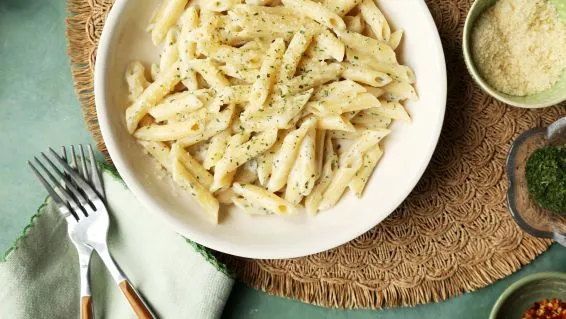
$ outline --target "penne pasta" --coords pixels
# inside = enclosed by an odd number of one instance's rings
[[[359,127],[358,124],[366,126],[370,126],[373,128],[387,128],[391,122],[392,119],[387,113],[383,112],[383,108],[387,108],[382,106],[382,107],[374,109],[369,109],[360,112],[350,121],[358,126],[355,127]]]
[[[378,8],[373,0],[364,0],[359,6],[360,12],[364,20],[370,27],[373,32],[376,36],[377,40],[388,42],[390,39],[391,32],[390,27],[382,12]]]
[[[179,58],[178,38],[179,34],[179,30],[176,26],[172,26],[168,31],[166,35],[161,55],[160,60],[159,68],[160,72],[166,71],[174,65]]]
[[[320,203],[319,208],[321,210],[329,209],[335,205],[343,194],[346,188],[355,174],[360,168],[362,164],[361,154],[355,154],[350,161],[344,164],[339,164],[339,167],[333,175],[327,187],[322,196],[322,199]]]
[[[218,67],[226,75],[235,79],[241,80],[246,84],[252,84],[256,81],[258,73],[259,73],[259,69],[255,69],[247,68],[243,66],[234,64],[226,64]]]
[[[268,51],[257,76],[257,78],[252,87],[249,98],[253,109],[261,109],[267,98],[275,81],[275,78],[278,72],[285,49],[285,43],[283,39],[276,39],[271,45]]]
[[[201,53],[219,62],[230,64],[234,67],[259,69],[261,67],[263,58],[259,50],[253,50],[245,48],[237,48],[227,45],[206,40],[204,40],[199,42],[199,49]]]
[[[316,157],[315,151],[316,131],[314,127],[309,130],[299,147],[297,159],[294,164],[290,172],[285,193],[285,199],[295,205],[297,205],[302,200],[303,196],[306,196],[310,194],[318,177]]]
[[[357,160],[357,157],[360,156],[360,161],[362,155],[366,153],[366,151],[375,146],[386,136],[391,132],[385,129],[383,129],[378,131],[370,130],[363,131],[359,136],[344,154],[340,158],[340,166],[342,167],[347,166]]]
[[[368,181],[371,174],[375,168],[379,160],[384,153],[378,145],[371,149],[364,155],[362,165],[351,180],[348,186],[351,191],[359,198],[361,197],[364,189]]]
[[[263,154],[257,157],[256,161],[257,163],[257,174],[259,182],[262,186],[266,186],[270,176],[271,176],[272,167],[273,159],[275,155],[279,150],[283,142],[283,138],[278,136],[277,140],[271,148]]]
[[[288,81],[278,85],[274,88],[274,92],[283,96],[295,94],[324,84],[328,82],[338,80],[344,68],[339,63],[325,64],[327,63],[322,63],[314,68],[305,71]]]
[[[339,115],[345,113],[378,107],[382,104],[376,97],[369,93],[361,93],[351,97],[347,96],[328,100],[318,101],[314,101],[307,103],[307,107],[317,111],[321,115]]]
[[[216,0],[212,1],[206,0],[207,1],[202,1],[200,2],[202,7],[202,9],[217,12],[221,12],[226,11],[230,9],[243,1],[239,0]]]
[[[218,113],[222,105],[229,104],[240,104],[248,102],[251,89],[250,85],[235,85],[231,86],[223,87],[216,89],[216,95],[212,102],[207,107],[210,113]]]
[[[385,91],[381,88],[379,88],[371,86],[364,86],[367,92],[373,95],[378,98],[383,95]]]
[[[325,146],[326,134],[327,130],[317,130],[316,133],[316,138],[315,143],[316,151],[315,155],[317,164],[317,169],[316,169],[318,173],[322,172],[322,169],[324,161],[324,154]]]
[[[224,130],[211,138],[211,142],[206,156],[203,165],[205,169],[210,169],[216,165],[220,160],[223,156],[227,146],[230,135],[229,130]]]
[[[273,213],[269,211],[265,208],[253,204],[246,199],[242,197],[240,197],[234,196],[231,200],[235,206],[242,210],[248,214],[258,216],[268,215],[273,214]]]
[[[227,189],[222,189],[214,193],[213,194],[220,204],[226,205],[230,205],[234,204],[233,199],[236,198],[236,195],[231,188],[225,188]]]
[[[282,3],[287,7],[295,11],[300,15],[304,15],[317,22],[331,29],[344,30],[346,27],[344,22],[341,17],[332,11],[321,4],[310,0],[282,0]]]
[[[244,198],[253,205],[264,208],[272,213],[279,215],[291,215],[296,213],[296,207],[278,196],[260,187],[250,184],[245,184],[233,183],[233,191]]]
[[[386,42],[382,42],[355,32],[345,30],[343,31],[337,31],[338,38],[343,41],[347,48],[362,52],[366,52],[371,58],[383,63],[388,63],[397,64],[397,59],[394,51]]]
[[[392,79],[385,73],[365,68],[348,63],[343,63],[344,67],[342,74],[343,78],[361,83],[375,87],[382,87],[390,83],[391,83]]]
[[[215,171],[213,184],[210,188],[211,191],[217,191],[222,189],[226,189],[232,182],[236,172],[236,170],[229,171],[225,171],[221,173],[217,173],[215,169]],[[227,154],[231,154],[233,150],[239,146],[247,141],[249,137],[249,134],[243,133],[232,135],[229,139],[223,158]]]
[[[172,94],[165,98],[158,104],[150,109],[149,109],[148,113],[154,118],[156,122],[161,122],[175,117],[180,114],[193,112],[205,106],[201,99],[205,100],[208,99],[208,94],[207,90],[199,90],[201,91],[190,92],[188,91]]]
[[[363,32],[365,26],[362,18],[360,14],[353,16],[344,16],[343,19],[344,20],[346,24],[347,30],[354,32],[361,33]]]
[[[139,121],[147,114],[149,109],[154,106],[170,92],[180,81],[180,76],[178,67],[173,66],[154,82],[149,85],[133,104],[126,109],[126,122],[128,131],[132,134],[137,128]]]
[[[214,224],[218,224],[219,203],[217,199],[206,189],[201,185],[198,181],[186,168],[179,160],[173,160],[172,168],[173,170],[172,174],[175,182],[180,185],[180,187],[189,193],[193,199],[199,203],[207,214],[209,218]]]
[[[175,159],[182,163],[185,167],[199,183],[203,185],[207,190],[212,184],[213,180],[213,176],[195,159],[178,144],[174,143],[171,148],[171,156]]]
[[[150,85],[149,81],[145,78],[145,68],[141,62],[136,61],[129,64],[127,68],[125,77],[128,87],[128,99],[129,103],[132,103],[140,97],[145,89]]]
[[[360,132],[356,127],[356,131],[354,132],[341,131],[329,130],[327,134],[330,138],[334,139],[338,139],[351,140],[356,138],[361,134],[361,130]]]
[[[365,114],[381,117],[386,117],[397,120],[401,120],[409,122],[412,120],[409,115],[406,111],[404,107],[398,102],[383,102],[380,108],[377,108],[365,111],[364,115]]]
[[[396,30],[395,32],[391,33],[391,35],[389,41],[389,46],[394,50],[396,50],[399,46],[401,42],[403,34],[403,30]]]
[[[138,140],[138,142],[143,148],[146,153],[150,155],[159,163],[161,167],[165,168],[167,171],[172,172],[172,168],[170,158],[170,149],[165,144],[161,142]]]
[[[305,92],[300,93],[285,99],[279,99],[269,104],[267,107],[256,112],[252,109],[246,109],[241,115],[242,125],[249,130],[254,131],[263,131],[273,128],[288,129],[294,126],[298,120],[302,110],[306,104],[312,93],[312,89]]]
[[[182,121],[177,121],[165,124],[152,124],[140,128],[133,134],[136,138],[144,140],[159,141],[165,141],[181,139],[191,135],[198,134],[202,132],[205,126],[205,120],[206,110],[202,109],[198,111],[188,114],[187,118]]]
[[[178,140],[177,142],[182,146],[188,146],[193,145],[206,140],[223,131],[228,128],[231,122],[234,113],[235,107],[234,105],[230,105],[222,111],[213,119],[208,119],[204,129],[200,132]]]
[[[301,29],[300,31],[295,33],[288,46],[283,56],[281,65],[277,79],[280,81],[287,81],[291,79],[295,74],[298,65],[304,52],[305,52],[312,40],[313,35],[306,32],[306,30]]]
[[[391,63],[383,62],[373,59],[368,55],[362,52],[346,47],[346,61],[354,65],[364,67],[362,68],[371,69],[388,74],[389,76],[398,81],[408,82],[408,83],[412,84],[415,82],[415,78],[413,72],[409,67],[395,63]]]
[[[392,82],[383,87],[384,93],[382,96],[382,98],[390,102],[397,102],[407,100],[413,101],[418,99],[417,93],[412,85],[406,82],[392,81]]]
[[[349,12],[355,7],[360,4],[363,0],[327,0],[323,1],[325,7],[332,11],[341,16],[343,16]]]
[[[156,81],[159,75],[159,65],[154,63],[150,65],[150,73],[151,79],[154,83]]]
[[[284,139],[281,147],[274,157],[272,164],[272,174],[268,184],[268,191],[275,192],[281,189],[286,183],[288,175],[297,156],[299,148],[298,147],[311,128],[315,126],[317,122],[315,118],[309,118],[303,122],[299,128],[286,135]]]
[[[254,16],[261,14],[268,14],[286,16],[292,16],[296,12],[286,7],[278,6],[274,6],[275,0],[246,0],[246,5],[241,4],[234,6],[233,11],[238,12],[249,15]],[[264,2],[262,3],[251,3],[253,2]],[[270,4],[272,6],[266,6]]]
[[[364,93],[368,90],[366,88],[351,80],[341,80],[343,81],[338,81],[325,85],[320,86],[317,92],[313,95],[312,100],[319,101],[326,101],[345,97],[350,98],[354,97],[360,93]]]
[[[188,61],[196,58],[196,43],[192,36],[191,32],[197,29],[199,25],[199,18],[197,9],[193,6],[189,6],[179,19],[180,32],[178,42],[178,47],[180,67],[180,72],[183,85],[190,91],[199,89],[195,71],[189,66]]]
[[[249,161],[248,161],[243,165],[238,168],[236,174],[233,181],[242,184],[254,183],[257,179],[258,178],[257,173],[257,164],[255,160],[251,160]]]
[[[190,155],[199,163],[203,163],[206,155],[207,154],[210,143],[210,141],[203,141],[185,148],[189,155]]]
[[[272,41],[279,38],[289,41],[293,34],[300,31],[302,29],[311,30],[316,33],[322,31],[322,26],[309,19],[306,19],[304,16],[295,14],[287,14],[283,12],[262,12],[258,10],[252,13],[237,8],[228,12],[228,16],[239,27],[235,30],[236,36],[243,39],[252,40],[260,38],[265,40]]]
[[[214,174],[215,184],[220,184],[227,174],[235,171],[240,166],[259,155],[267,151],[275,142],[277,138],[277,129],[273,129],[261,133],[253,137],[248,141],[240,145],[234,145],[227,150],[215,166],[215,172]]]
[[[321,176],[319,181],[310,194],[306,197],[305,202],[305,206],[306,210],[309,215],[315,215],[319,209],[319,206],[323,198],[323,194],[328,187],[336,170],[338,166],[338,157],[334,151],[331,137],[326,137],[324,144],[324,163],[320,172]]]
[[[165,38],[168,31],[170,27],[174,25],[183,12],[183,10],[189,0],[163,0],[161,6],[157,10],[151,20],[152,25],[151,36],[153,44],[156,45],[160,44]]]
[[[321,130],[337,130],[341,131],[354,132],[355,130],[354,126],[350,123],[348,119],[346,119],[342,116],[338,115],[330,115],[318,119],[317,128]]]
[[[326,30],[316,36],[314,40],[312,45],[308,48],[307,54],[317,60],[333,59],[339,62],[343,61],[345,53],[345,46],[330,30]]]
[[[208,85],[212,87],[223,87],[231,85],[226,77],[222,73],[214,63],[209,59],[194,59],[187,62],[190,67],[201,75]]]

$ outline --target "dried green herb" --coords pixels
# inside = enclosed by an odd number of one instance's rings
[[[557,213],[566,213],[566,148],[547,147],[536,150],[528,159],[526,165],[526,177],[528,190],[532,197],[537,203],[541,207]]]

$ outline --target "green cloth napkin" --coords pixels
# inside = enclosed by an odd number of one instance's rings
[[[103,175],[109,209],[111,213],[111,224],[108,238],[110,250],[119,265],[159,318],[171,319],[184,318],[219,318],[234,282],[224,266],[216,261],[203,247],[188,241],[167,228],[157,217],[147,211],[133,196],[118,177],[106,169]],[[66,223],[48,199],[38,210],[31,223],[0,264],[0,318],[18,319],[23,318],[79,318],[79,289],[78,256],[75,248],[68,239]],[[91,280],[95,318],[135,318],[134,314],[97,255],[94,253],[91,265]]]

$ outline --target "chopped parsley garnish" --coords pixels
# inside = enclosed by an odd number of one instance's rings
[[[528,190],[532,197],[540,207],[558,213],[566,213],[566,147],[559,148],[553,147],[547,147],[536,150],[528,159],[526,165],[526,177]]]

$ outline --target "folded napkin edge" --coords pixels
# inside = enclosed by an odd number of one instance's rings
[[[27,235],[29,230],[31,230],[35,225],[36,219],[42,215],[44,211],[44,208],[48,205],[48,201],[49,197],[47,195],[44,200],[36,210],[36,213],[30,217],[30,221],[27,224],[22,230],[14,241],[3,254],[1,260],[0,258],[0,263],[5,262],[11,253],[18,249],[18,245]]]
[[[230,278],[235,279],[234,275],[228,268],[225,264],[221,262],[212,254],[208,248],[197,243],[189,239],[182,236],[191,247],[196,251],[208,262],[217,270],[221,272]]]

